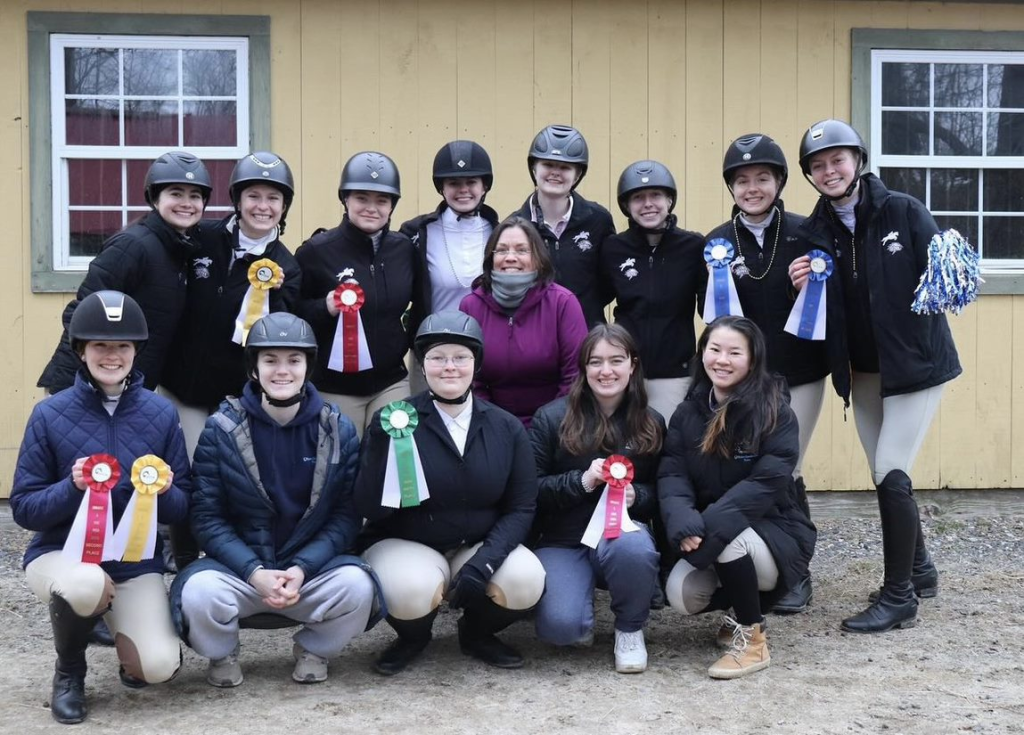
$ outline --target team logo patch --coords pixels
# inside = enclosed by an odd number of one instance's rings
[[[589,239],[589,231],[582,231],[573,237],[574,242],[581,252],[586,252],[592,249],[593,245]]]
[[[896,254],[904,249],[903,245],[898,241],[899,235],[898,231],[892,231],[881,239],[881,245],[887,249],[890,254]]]
[[[624,274],[627,279],[631,280],[639,274],[635,267],[635,258],[628,258],[619,265],[620,272]]]
[[[209,268],[212,263],[212,259],[208,257],[204,257],[202,258],[197,258],[193,260],[194,276],[197,279],[208,279],[210,276]]]
[[[350,267],[344,269],[337,274],[336,277],[339,282],[343,281],[347,278],[354,278],[354,269]]]

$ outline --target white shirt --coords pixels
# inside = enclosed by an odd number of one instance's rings
[[[435,312],[446,309],[457,310],[462,299],[470,293],[473,281],[482,273],[483,256],[486,243],[492,231],[490,223],[481,216],[459,216],[451,208],[446,208],[438,220],[429,224],[426,231],[427,243],[427,260],[432,290],[431,310]]]
[[[767,217],[760,222],[755,223],[748,220],[745,214],[740,213],[740,220],[744,225],[754,236],[759,247],[763,250],[765,232],[774,219],[776,210],[773,208]]]
[[[473,398],[471,393],[463,406],[463,410],[456,416],[451,416],[442,408],[442,404],[434,402],[443,421],[461,455],[463,455],[472,416],[472,410]]]
[[[276,227],[264,237],[255,240],[246,236],[239,226],[236,218],[228,226],[229,231],[238,226],[238,245],[233,249],[232,259],[229,267],[234,265],[235,261],[247,255],[252,255],[258,257],[264,254],[268,245],[276,239],[279,231]]]

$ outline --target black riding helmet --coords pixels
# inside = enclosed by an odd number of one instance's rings
[[[249,331],[245,345],[246,370],[248,378],[254,382],[258,390],[263,391],[258,379],[257,362],[259,351],[267,349],[293,349],[301,351],[307,355],[305,380],[297,395],[283,401],[267,397],[272,406],[287,407],[301,401],[306,392],[306,386],[310,381],[317,355],[317,343],[311,327],[306,321],[290,313],[284,312],[274,312],[256,321]]]
[[[401,197],[401,188],[399,171],[393,160],[384,154],[372,151],[365,151],[353,155],[346,163],[342,171],[339,189],[339,199],[343,202],[349,192],[356,191],[380,192],[390,195],[394,206]]]
[[[586,175],[589,162],[589,149],[583,136],[576,128],[564,125],[549,125],[541,130],[533,140],[528,156],[528,167],[532,181],[536,186],[536,177],[534,171],[535,162],[541,160],[574,164],[579,167],[580,173],[573,187],[574,190]]]
[[[258,184],[266,184],[280,191],[284,199],[284,205],[279,225],[279,233],[284,234],[286,217],[294,196],[294,181],[292,173],[287,163],[273,152],[254,152],[239,160],[232,172],[229,182],[229,192],[231,201],[235,208],[236,215],[240,215],[240,202],[242,193],[246,188]]]
[[[643,189],[652,188],[662,189],[667,192],[671,199],[670,213],[674,210],[677,200],[677,190],[676,183],[672,174],[664,164],[651,160],[641,160],[627,166],[619,177],[617,193],[617,198],[620,210],[627,218],[631,218],[628,207],[629,197],[635,192]]]
[[[150,165],[145,178],[145,198],[147,203],[154,207],[161,190],[173,184],[183,184],[195,186],[201,190],[204,204],[208,202],[212,192],[212,180],[206,167],[199,158],[190,153],[182,151],[171,151],[160,156]]]
[[[68,327],[68,336],[71,347],[77,353],[81,355],[84,349],[84,343],[91,341],[123,341],[135,343],[137,353],[143,348],[149,336],[146,318],[141,308],[133,298],[118,291],[104,290],[95,292],[85,297],[76,307]]]
[[[486,150],[476,142],[467,140],[455,140],[444,145],[437,153],[433,162],[432,177],[435,188],[439,194],[442,193],[444,179],[478,177],[482,180],[485,190],[489,191],[493,184],[493,172],[490,158]]]
[[[478,372],[482,367],[483,357],[483,336],[481,327],[475,318],[458,310],[443,310],[427,316],[420,325],[414,339],[413,350],[416,357],[422,366],[425,353],[434,346],[442,344],[460,344],[470,349],[474,356],[474,372]],[[428,386],[432,399],[438,402],[449,404],[461,404],[466,402],[471,392],[471,387],[460,397],[451,399],[436,395]]]
[[[735,173],[741,168],[752,165],[763,165],[768,166],[776,170],[780,180],[778,193],[780,197],[788,179],[788,165],[784,154],[781,148],[771,137],[758,133],[754,133],[739,137],[731,143],[726,152],[723,161],[723,177],[727,187],[731,188]]]
[[[799,160],[802,172],[807,180],[814,186],[810,171],[810,159],[819,152],[834,148],[850,148],[859,152],[859,162],[856,179],[840,197],[827,197],[833,200],[844,199],[852,194],[856,187],[860,176],[866,168],[868,159],[868,151],[860,134],[846,122],[835,119],[826,119],[813,124],[805,133],[801,141],[799,151]]]

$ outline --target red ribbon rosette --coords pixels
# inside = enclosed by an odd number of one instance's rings
[[[339,285],[334,292],[334,303],[339,311],[343,329],[344,367],[344,372],[359,372],[359,342],[358,337],[359,327],[358,312],[365,303],[365,294],[362,288],[356,282],[346,282]]]
[[[87,458],[82,470],[88,493],[86,530],[81,560],[85,563],[102,563],[109,507],[109,493],[117,484],[121,475],[120,467],[116,458],[107,454],[94,454]]]
[[[609,539],[617,538],[621,535],[621,531],[625,502],[624,491],[626,486],[630,484],[634,477],[634,466],[630,459],[621,455],[613,455],[606,458],[602,466],[602,477],[606,484],[608,489],[603,537]]]

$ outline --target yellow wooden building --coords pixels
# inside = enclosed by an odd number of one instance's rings
[[[206,159],[223,159],[218,176],[251,147],[279,152],[296,172],[298,193],[285,240],[293,250],[317,225],[333,226],[341,216],[336,190],[342,162],[358,150],[377,149],[392,155],[403,172],[403,196],[394,217],[399,222],[437,205],[429,171],[435,151],[451,138],[472,138],[489,149],[497,174],[489,201],[502,215],[519,206],[531,188],[525,155],[534,133],[548,123],[571,123],[585,132],[591,151],[590,171],[580,191],[617,211],[613,198],[618,174],[629,162],[650,156],[669,165],[681,186],[680,225],[704,233],[727,218],[732,203],[720,177],[722,155],[730,140],[754,130],[770,134],[784,146],[793,171],[785,197],[789,210],[808,213],[816,197],[795,164],[800,135],[815,120],[834,116],[851,120],[868,140],[873,170],[890,169],[948,223],[967,229],[982,250],[986,282],[981,300],[951,321],[965,374],[949,386],[914,473],[918,487],[987,488],[1022,486],[1024,455],[1013,450],[1024,431],[1024,350],[1024,255],[1024,89],[1024,3],[797,0],[350,0],[3,0],[0,4],[0,148],[3,152],[0,196],[13,220],[1,246],[5,284],[0,293],[0,497],[7,497],[27,414],[42,394],[34,385],[60,334],[60,312],[79,282],[97,236],[140,212],[139,170],[163,150],[188,146]],[[809,488],[843,490],[871,487],[865,460],[839,400],[830,395],[805,465]],[[172,57],[164,70],[168,91],[138,72]],[[123,60],[108,89],[99,81],[101,66]],[[100,176],[81,173],[97,160],[115,160]],[[204,138],[203,116],[224,135]],[[105,122],[81,125],[82,114]]]

